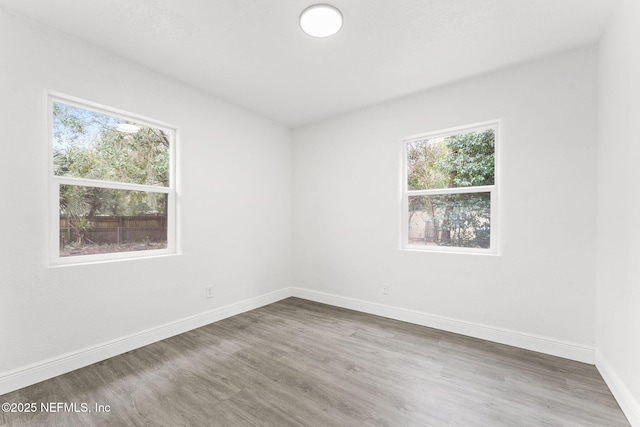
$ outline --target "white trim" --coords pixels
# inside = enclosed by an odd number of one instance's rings
[[[154,127],[175,135],[176,127],[171,124],[120,109],[103,105],[95,102],[54,91],[46,91],[48,98],[52,100],[51,105],[57,101],[69,105],[107,115],[120,118],[126,120],[133,121],[146,127]]]
[[[491,221],[490,246],[492,252],[497,255],[501,255],[502,246],[501,239],[502,221],[500,217],[502,200],[501,191],[502,186],[501,181],[502,157],[500,153],[503,145],[502,122],[501,118],[492,122],[495,123],[494,168],[494,189],[491,193],[490,217]]]
[[[633,395],[600,352],[596,348],[595,357],[595,365],[621,408],[623,412],[632,426],[640,426],[640,402],[635,399]]]
[[[474,323],[431,314],[300,288],[286,288],[228,305],[126,336],[35,363],[6,372],[0,373],[0,395],[28,386],[171,337],[293,296],[304,299],[420,325],[513,346],[591,364],[595,363],[602,376],[632,424],[640,426],[640,406],[614,372],[598,352],[590,347],[526,333]]]
[[[495,185],[489,185],[485,186],[463,187],[444,188],[440,189],[414,190],[407,190],[407,195],[410,196],[437,195],[450,194],[459,194],[478,193],[485,192],[489,193],[495,190]]]
[[[471,322],[446,317],[387,305],[299,288],[292,288],[292,296],[385,317],[424,326],[521,348],[586,363],[593,364],[595,359],[594,348],[578,344],[537,335]]]
[[[46,95],[48,116],[49,208],[49,235],[48,254],[46,266],[51,267],[66,265],[78,265],[115,260],[138,259],[167,255],[179,255],[179,250],[177,230],[178,213],[177,180],[177,148],[179,131],[176,127],[166,123],[114,108],[105,106],[86,100],[47,90]],[[163,130],[167,134],[170,141],[169,148],[169,186],[159,186],[62,176],[54,175],[53,142],[53,106],[56,102],[65,104],[134,122],[145,126]],[[162,249],[107,253],[91,255],[77,255],[65,257],[60,257],[59,200],[59,191],[60,185],[73,185],[105,188],[129,191],[140,191],[167,194],[167,247]]]
[[[470,248],[464,248],[464,251],[457,251],[447,250],[447,247],[437,247],[437,249],[429,250],[430,253],[448,253],[464,255],[479,255],[483,256],[496,257],[500,255],[498,253],[492,252],[486,249]],[[410,245],[404,248],[401,247],[397,251],[406,252],[424,252],[424,246]]]
[[[148,259],[162,257],[181,256],[182,254],[165,247],[164,249],[150,249],[135,251],[128,251],[89,255],[78,255],[66,257],[59,257],[51,261],[47,268],[69,267],[123,261],[129,260]]]
[[[45,93],[45,97],[47,104],[47,144],[48,150],[47,154],[48,172],[47,180],[48,188],[48,208],[47,212],[48,218],[48,229],[47,227],[48,247],[46,265],[49,266],[54,265],[54,262],[59,259],[59,249],[60,241],[59,232],[60,228],[59,201],[60,196],[59,189],[59,184],[51,177],[54,177],[53,138],[53,101],[50,93]]]
[[[94,187],[114,189],[130,191],[139,191],[169,194],[173,191],[171,187],[158,186],[141,184],[109,181],[81,178],[62,176],[56,176],[55,179],[59,185],[71,185],[89,187]]]
[[[502,123],[501,119],[488,121],[409,136],[401,139],[401,178],[400,192],[401,196],[400,207],[400,250],[412,250],[426,252],[473,253],[500,255],[500,221],[499,217],[500,201],[499,193],[500,163],[500,157],[499,152]],[[407,146],[410,142],[432,138],[442,138],[468,131],[481,131],[491,129],[495,130],[494,153],[494,184],[486,186],[461,187],[415,190],[408,190],[407,167]],[[408,204],[409,197],[416,196],[422,196],[452,194],[480,193],[487,192],[490,196],[490,223],[491,227],[489,239],[489,248],[448,247],[436,245],[413,245],[409,243]]]
[[[469,254],[473,254],[492,255],[497,256],[497,252],[491,249],[479,248],[471,248],[450,246],[424,245],[408,244],[404,247],[398,249],[404,251],[425,252],[446,253]]]
[[[465,130],[472,129],[480,131],[492,128],[501,121],[497,119],[482,122],[465,125],[458,126],[441,130],[427,132],[408,136],[402,139],[405,142],[427,139],[435,137],[441,137],[443,138],[460,133],[460,132]]]
[[[0,395],[13,391],[98,362],[153,343],[221,320],[254,309],[282,300],[291,296],[291,288],[286,287],[276,291],[221,307],[199,314],[154,327],[103,343],[81,349],[9,371],[0,373]]]
[[[640,404],[635,398],[597,349],[590,347],[526,333],[474,323],[402,308],[300,288],[285,287],[279,290],[214,309],[200,314],[181,319],[106,342],[38,362],[6,372],[0,373],[0,395],[5,394],[139,348],[206,325],[291,297],[296,297],[371,314],[513,346],[595,365],[632,426],[640,426]]]

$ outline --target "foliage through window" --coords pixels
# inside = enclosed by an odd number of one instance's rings
[[[55,260],[73,259],[75,263],[81,255],[88,260],[130,257],[132,252],[149,251],[154,254],[175,252],[175,197],[172,176],[175,131],[165,126],[61,98],[51,97],[51,147],[52,169],[51,188],[54,216],[52,223]]]
[[[497,197],[495,176],[497,123],[491,123],[411,137],[404,140],[404,224],[403,231],[405,247],[412,248],[447,250],[474,252],[495,252],[495,210]]]

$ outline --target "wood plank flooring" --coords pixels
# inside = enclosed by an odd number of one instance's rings
[[[33,413],[0,413],[0,425],[19,426],[488,426],[625,426],[629,424],[594,366],[419,326],[294,298],[289,299],[209,325],[0,397],[0,403],[36,403],[37,411]],[[57,408],[60,412],[44,412],[40,406],[58,402],[77,405]],[[97,412],[95,404],[109,406],[109,412]]]

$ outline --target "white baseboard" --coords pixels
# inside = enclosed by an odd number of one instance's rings
[[[286,288],[225,306],[203,313],[185,318],[123,337],[104,343],[82,349],[0,374],[0,395],[37,383],[141,347],[238,314],[273,303],[291,296],[291,288]]]
[[[632,426],[640,427],[640,402],[634,398],[633,394],[629,390],[623,382],[598,350],[596,350],[595,357],[595,365],[620,406],[622,410]]]
[[[593,348],[525,333],[499,328],[376,303],[299,288],[283,288],[283,289],[159,326],[104,343],[82,349],[0,374],[0,395],[16,390],[135,349],[205,325],[293,296],[309,300],[399,320],[535,351],[591,364],[595,364],[595,353]]]
[[[568,359],[591,364],[595,364],[595,352],[594,348],[577,344],[521,332],[474,323],[416,311],[324,293],[300,288],[292,288],[292,296],[385,317],[473,337],[543,353]]]

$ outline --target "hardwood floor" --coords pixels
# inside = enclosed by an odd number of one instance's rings
[[[390,426],[629,426],[626,419],[594,366],[428,328],[294,298],[289,299],[209,325],[0,397],[0,403],[36,403],[37,411],[33,413],[0,413],[0,425],[21,426]],[[41,411],[41,406],[58,402],[77,405],[64,407],[53,406],[58,412]]]

